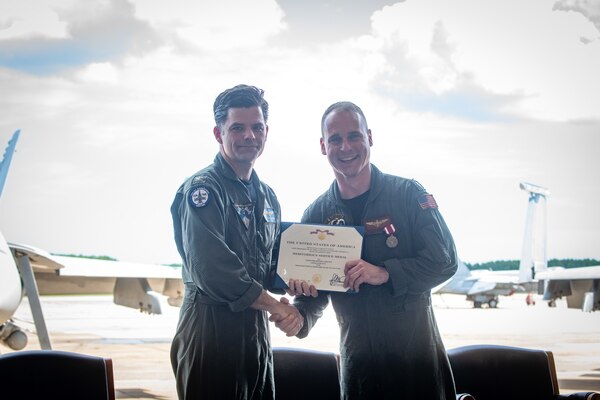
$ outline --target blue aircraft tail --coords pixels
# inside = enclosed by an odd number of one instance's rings
[[[14,153],[17,141],[18,141],[20,130],[16,130],[13,135],[11,139],[9,140],[8,145],[4,153],[2,161],[0,163],[0,196],[1,196],[3,189],[8,173],[13,153]]]

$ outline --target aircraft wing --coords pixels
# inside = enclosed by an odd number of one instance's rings
[[[474,283],[469,289],[467,293],[467,295],[474,295],[480,293],[491,291],[496,288],[496,283],[491,281],[486,282],[486,281],[477,280]]]
[[[10,249],[18,255],[27,255],[34,270],[35,271],[50,272],[57,271],[64,267],[53,255],[41,249],[32,246],[12,243],[9,242],[8,245]]]
[[[181,269],[167,266],[152,264],[133,263],[127,262],[107,260],[72,257],[60,256],[54,256],[54,259],[60,262],[64,267],[59,270],[58,274],[62,276],[102,277],[142,278],[164,278],[181,279]]]
[[[86,287],[85,283],[96,282],[101,279],[114,278],[113,294],[115,303],[150,313],[161,314],[160,298],[166,295],[168,303],[175,306],[180,305],[183,297],[183,285],[181,277],[181,268],[155,264],[146,264],[117,261],[53,255],[41,249],[28,245],[9,243],[9,247],[17,254],[27,256],[35,273],[52,273],[58,276],[53,279],[44,279],[46,285],[54,285],[54,293],[60,293],[61,288],[74,285],[72,279],[76,279],[76,284],[80,287]],[[38,275],[38,279],[42,279],[42,275]]]
[[[181,269],[157,264],[148,264],[86,258],[80,257],[57,256],[35,247],[21,244],[9,243],[10,249],[20,254],[28,256],[34,271],[45,272],[55,272],[60,276],[86,277],[143,278],[164,278],[181,279]]]
[[[549,268],[536,272],[535,278],[540,282],[543,282],[543,286],[544,300],[548,300],[550,306],[555,306],[555,299],[559,298],[566,297],[567,305],[568,308],[578,308],[584,311],[594,311],[600,309],[600,266],[588,266],[590,267],[567,268]]]
[[[600,266],[591,266],[587,267],[569,268],[553,269],[549,269],[542,271],[536,272],[536,279],[543,280],[573,280],[596,279],[600,279]]]

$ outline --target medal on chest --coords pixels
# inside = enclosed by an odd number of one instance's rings
[[[396,232],[394,225],[391,223],[383,227],[384,232],[389,236],[386,239],[386,244],[388,248],[393,248],[397,247],[398,243],[398,240],[396,236],[394,236],[395,230]]]

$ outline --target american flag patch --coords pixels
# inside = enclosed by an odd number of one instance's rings
[[[438,207],[433,195],[429,194],[425,194],[421,196],[420,196],[418,201],[420,206],[423,210],[430,209],[437,209]]]

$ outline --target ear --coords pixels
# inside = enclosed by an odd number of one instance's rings
[[[324,140],[322,136],[320,139],[321,154],[322,153],[323,155],[327,155],[327,153]]]
[[[368,140],[370,148],[372,145],[373,147],[373,143],[371,131],[369,128],[367,131]]]
[[[218,143],[223,144],[221,132],[219,127],[217,126],[216,125],[213,129],[213,134]]]

